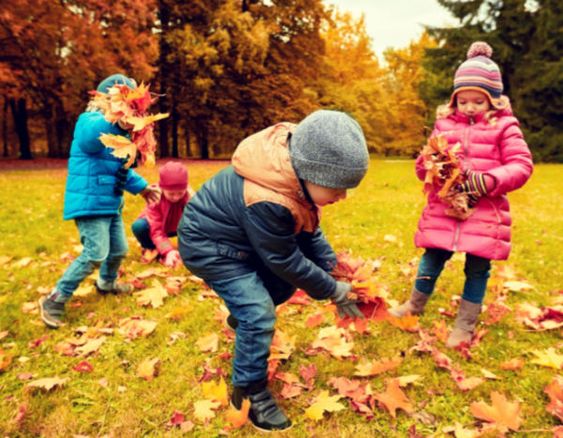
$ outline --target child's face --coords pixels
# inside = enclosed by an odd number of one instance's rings
[[[163,188],[162,193],[167,200],[172,203],[175,203],[179,201],[183,198],[186,193],[186,190],[168,190],[164,189]]]
[[[347,189],[336,189],[324,187],[305,180],[305,185],[307,190],[313,201],[316,205],[323,206],[334,203],[342,199],[345,199],[347,195]]]
[[[467,116],[472,117],[490,110],[490,103],[486,94],[475,90],[464,90],[457,93],[456,97],[457,107],[458,111]]]

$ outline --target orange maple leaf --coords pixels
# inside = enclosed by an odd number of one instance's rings
[[[248,415],[250,407],[250,399],[244,399],[240,410],[235,409],[232,405],[226,414],[226,420],[231,424],[227,428],[227,430],[231,430],[240,428],[246,423],[248,419]]]
[[[389,316],[387,320],[393,325],[403,330],[410,332],[415,332],[419,330],[419,317],[414,315],[407,315],[400,318],[392,317],[394,316]]]
[[[364,361],[356,365],[356,370],[355,375],[361,377],[374,376],[398,367],[402,361],[400,358],[390,359],[385,358],[380,361]]]
[[[374,395],[374,398],[384,405],[390,413],[393,418],[396,418],[396,413],[397,409],[402,409],[409,414],[415,411],[407,396],[401,389],[398,379],[390,379],[387,383],[387,387],[385,393],[378,393]]]
[[[560,421],[563,421],[563,377],[559,376],[555,376],[553,380],[545,387],[544,392],[550,397],[550,403],[545,409],[550,413],[559,418]]]
[[[471,413],[477,418],[490,423],[502,433],[506,433],[509,429],[515,431],[519,430],[522,420],[520,417],[520,402],[509,402],[503,394],[493,391],[491,397],[492,404],[489,405],[484,402],[473,402],[470,406]]]
[[[133,163],[136,157],[137,150],[137,146],[127,138],[123,136],[111,134],[102,134],[99,139],[107,148],[113,149],[112,154],[113,156],[127,160],[124,166],[125,168],[129,168]]]

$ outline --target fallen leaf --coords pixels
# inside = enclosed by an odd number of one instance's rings
[[[139,291],[134,294],[137,298],[137,303],[143,306],[152,306],[152,308],[157,308],[163,305],[164,298],[168,296],[168,292],[161,284],[158,280],[153,280],[152,287]]]
[[[524,361],[519,358],[515,358],[508,361],[506,361],[500,364],[500,368],[504,370],[508,370],[513,371],[520,370],[524,365]]]
[[[556,369],[560,369],[563,364],[563,355],[557,353],[555,349],[552,347],[546,350],[542,351],[531,351],[537,357],[531,361],[532,363]]]
[[[544,392],[549,396],[550,402],[546,408],[547,411],[558,418],[561,421],[563,421],[563,376],[555,376],[551,382],[545,387]]]
[[[306,327],[311,328],[317,327],[323,323],[325,317],[323,313],[317,313],[308,317],[305,323]]]
[[[519,281],[507,281],[503,283],[503,287],[508,290],[511,291],[516,292],[520,292],[529,290],[533,289],[533,286],[525,282]]]
[[[333,326],[329,326],[321,329],[316,339],[312,344],[312,348],[317,349],[323,349],[329,352],[333,357],[340,358],[348,357],[352,355],[353,342],[346,340],[344,329]]]
[[[226,406],[229,404],[229,399],[228,395],[227,386],[222,376],[217,384],[213,381],[202,382],[202,391],[205,398],[219,402],[221,405]]]
[[[36,388],[43,389],[49,391],[54,388],[63,386],[69,379],[67,378],[62,378],[55,377],[51,378],[44,378],[33,381],[27,384],[26,387],[31,388]]]
[[[17,378],[20,380],[29,380],[33,379],[34,376],[35,375],[29,372],[24,372],[26,373],[21,373],[17,375]]]
[[[19,268],[23,268],[28,266],[33,260],[31,257],[25,257],[16,262],[14,262],[13,267]]]
[[[154,380],[152,379],[159,374],[160,361],[157,357],[152,359],[145,359],[138,365],[136,373],[137,376],[148,381]]]
[[[345,409],[345,406],[337,401],[341,399],[341,395],[330,396],[328,391],[323,390],[315,399],[310,407],[306,409],[305,416],[310,419],[318,421],[322,419],[324,412],[336,412]]]
[[[290,336],[281,330],[276,328],[271,346],[269,360],[287,360],[295,350],[296,336]]]
[[[28,404],[24,402],[18,406],[18,409],[13,421],[14,421],[19,428],[23,427],[22,426],[28,411]]]
[[[147,336],[153,332],[156,327],[157,323],[153,321],[148,320],[144,320],[137,317],[132,317],[123,319],[119,323],[119,332],[123,335],[129,339],[135,339],[142,336]]]
[[[445,343],[447,339],[449,334],[448,332],[448,328],[446,323],[445,320],[441,319],[438,321],[434,321],[433,326],[433,333],[441,342]]]
[[[405,315],[404,317],[398,318],[391,316],[388,317],[388,321],[393,325],[405,331],[411,332],[415,332],[419,330],[419,317],[414,315]]]
[[[520,427],[522,420],[520,417],[520,402],[509,402],[503,394],[493,391],[491,394],[491,406],[483,402],[475,402],[471,403],[470,408],[471,413],[477,418],[490,423],[503,434],[510,430],[517,431]]]
[[[498,376],[488,370],[483,368],[482,370],[481,368],[481,372],[485,378],[493,380],[496,380],[501,379]]]
[[[12,362],[12,356],[0,348],[0,372],[4,372]]]
[[[102,337],[95,339],[90,339],[84,344],[76,348],[75,351],[78,355],[82,356],[86,356],[97,351],[105,341],[106,337],[102,336]]]
[[[481,432],[472,429],[468,429],[464,428],[461,424],[457,423],[452,428],[452,426],[444,428],[442,432],[449,433],[453,433],[456,438],[476,438],[481,436]]]
[[[385,358],[379,361],[364,361],[356,365],[356,371],[354,375],[363,377],[374,376],[385,372],[392,369],[396,368],[400,365],[402,361],[400,358],[390,359]]]
[[[401,376],[396,378],[396,379],[399,383],[400,388],[401,387],[405,387],[409,385],[410,384],[417,382],[422,377],[419,375],[409,375],[405,376]]]
[[[0,332],[0,340],[4,339],[5,338],[9,335],[9,331],[7,330],[5,330]]]
[[[308,365],[301,365],[299,371],[300,376],[303,378],[308,389],[312,389],[317,373],[317,368],[315,364],[312,364]]]
[[[194,403],[194,418],[200,421],[205,423],[212,419],[216,415],[214,411],[220,407],[220,403],[216,401],[208,400],[201,400]]]
[[[78,372],[85,373],[89,373],[93,371],[93,367],[89,362],[84,360],[80,362],[73,367],[73,370]]]
[[[226,430],[231,430],[240,428],[246,423],[248,419],[248,415],[250,407],[250,399],[244,399],[240,410],[235,409],[232,405],[226,413],[226,420],[230,423]]]
[[[195,343],[202,352],[216,352],[218,349],[218,345],[219,339],[217,333],[212,333],[200,338]]]
[[[405,393],[400,388],[398,379],[390,379],[387,383],[386,391],[383,393],[378,393],[374,395],[374,398],[384,405],[385,407],[390,413],[393,418],[396,418],[396,413],[397,409],[402,409],[409,414],[413,413],[414,409]]]

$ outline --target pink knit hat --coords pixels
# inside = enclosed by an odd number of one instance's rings
[[[480,41],[472,43],[467,53],[467,60],[460,65],[456,71],[454,79],[454,90],[450,99],[450,106],[454,106],[455,97],[458,92],[465,90],[474,90],[479,91],[487,95],[493,107],[498,110],[506,108],[508,104],[508,99],[502,95],[503,87],[502,79],[500,70],[497,64],[490,59],[493,50],[487,43]]]
[[[173,161],[167,163],[161,167],[159,172],[160,178],[159,184],[162,189],[169,190],[186,190],[188,183],[188,172],[185,166],[178,162],[171,162]]]

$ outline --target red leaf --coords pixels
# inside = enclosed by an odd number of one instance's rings
[[[93,366],[87,361],[85,360],[80,362],[73,367],[73,370],[78,372],[85,373],[89,373],[93,371]]]

